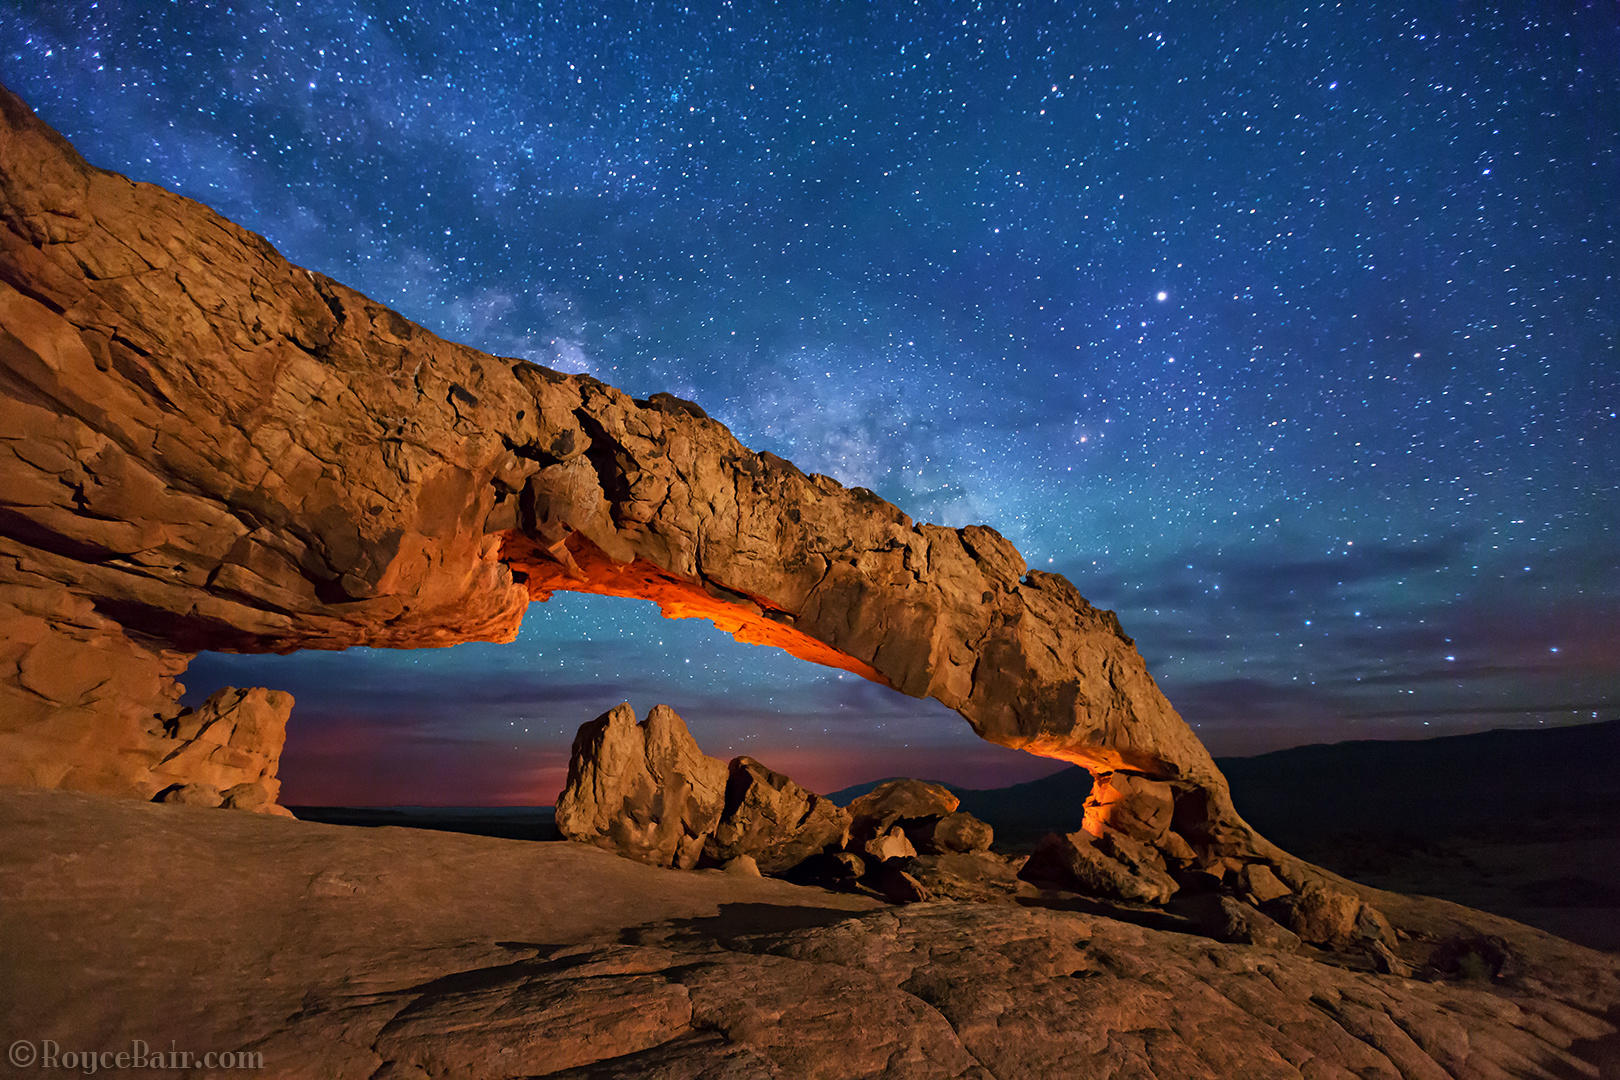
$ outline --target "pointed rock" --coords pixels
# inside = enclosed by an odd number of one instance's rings
[[[567,783],[556,804],[556,825],[564,837],[596,845],[653,865],[687,868],[694,867],[725,803],[727,764],[702,754],[681,718],[666,705],[655,706],[640,725],[627,702],[581,727],[574,741]]]
[[[163,751],[163,758],[149,771],[152,782],[171,782],[154,801],[178,801],[170,793],[179,788],[206,788],[218,794],[209,805],[269,814],[291,815],[275,803],[281,787],[277,774],[294,697],[288,692],[259,687],[242,689],[227,687],[213,693],[196,709],[185,709],[152,732],[153,746]]]

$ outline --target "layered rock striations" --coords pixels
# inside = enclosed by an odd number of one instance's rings
[[[1183,836],[1228,850],[1281,858],[1238,818],[1214,762],[1159,690],[1112,613],[1093,608],[1064,577],[1028,569],[1014,547],[990,528],[923,525],[876,496],[746,448],[696,406],[662,394],[641,402],[597,381],[447,343],[339,283],[286,262],[266,241],[185,198],[90,166],[14,96],[0,89],[0,622],[0,781],[148,794],[163,727],[177,713],[178,675],[195,651],[447,645],[466,640],[510,640],[529,602],[563,589],[653,599],[669,617],[704,616],[742,640],[772,645],[953,707],[987,740],[1109,772],[1123,770],[1172,785]]]

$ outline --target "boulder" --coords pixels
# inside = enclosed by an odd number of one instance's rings
[[[1265,910],[1279,922],[1288,927],[1305,942],[1332,947],[1344,947],[1352,937],[1361,902],[1356,896],[1343,890],[1331,887],[1318,880],[1310,880],[1298,892],[1280,898],[1265,906]]]
[[[1164,873],[1166,866],[1163,856],[1157,848],[1111,829],[1105,829],[1100,836],[1094,838],[1095,846],[1106,855],[1119,861],[1138,873]]]
[[[721,868],[726,873],[744,877],[758,877],[762,876],[757,863],[753,857],[747,854],[740,854],[727,861]]]
[[[944,786],[914,779],[895,779],[884,782],[867,794],[854,799],[848,806],[851,822],[851,835],[858,845],[899,825],[911,836],[914,845],[923,842],[934,821],[956,811],[960,800]]]
[[[1178,868],[1191,866],[1197,859],[1197,854],[1190,844],[1177,832],[1169,829],[1155,843],[1168,863]]]
[[[1164,904],[1176,891],[1177,885],[1165,872],[1150,867],[1133,867],[1101,851],[1088,833],[1082,830],[1065,835],[1047,834],[1018,874],[1020,878],[1039,885],[1049,885],[1069,891],[1108,899],[1155,905]]]
[[[937,854],[952,852],[982,852],[990,849],[995,833],[990,825],[963,811],[958,811],[930,821],[917,829],[923,850]]]
[[[864,854],[879,863],[894,858],[909,858],[916,855],[917,851],[903,830],[897,826],[884,833],[874,837],[863,844],[860,849]]]
[[[720,864],[741,853],[754,856],[762,873],[771,874],[788,870],[814,855],[843,846],[849,835],[850,814],[824,797],[811,792],[748,757],[739,757],[730,762],[722,812],[705,849],[709,858]]]
[[[1356,945],[1368,947],[1377,942],[1393,948],[1397,941],[1395,933],[1384,915],[1352,893],[1315,878],[1303,882],[1298,890],[1268,903],[1263,910],[1308,943],[1341,950]]]
[[[913,779],[893,779],[880,784],[870,792],[853,800],[847,807],[854,821],[870,820],[891,822],[901,819],[939,817],[955,812],[960,804],[959,798],[942,785]]]
[[[1106,828],[1155,844],[1170,828],[1175,807],[1174,792],[1170,784],[1131,773],[1115,771],[1098,777],[1086,802],[1086,825],[1093,832]]]
[[[556,804],[556,825],[564,837],[592,844],[653,865],[690,868],[696,865],[725,805],[729,769],[724,761],[703,755],[680,717],[666,705],[655,706],[641,724],[627,702],[581,727],[574,740],[566,785]]]
[[[1358,908],[1353,937],[1359,941],[1394,948],[1398,943],[1398,937],[1392,925],[1384,914],[1376,908],[1363,901]]]
[[[1238,884],[1243,893],[1248,896],[1253,903],[1263,904],[1289,894],[1293,891],[1275,875],[1269,866],[1262,864],[1247,864],[1238,872]]]
[[[905,904],[930,900],[929,890],[897,861],[879,863],[869,871],[864,880],[865,884],[876,891],[892,903]]]
[[[1289,951],[1297,950],[1301,941],[1298,936],[1252,906],[1233,897],[1222,895],[1204,895],[1193,898],[1190,910],[1195,922],[1204,933],[1218,941],[1241,944],[1249,944]]]

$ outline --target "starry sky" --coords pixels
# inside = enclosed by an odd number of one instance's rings
[[[266,236],[290,259],[344,281],[452,340],[608,381],[639,397],[663,389],[697,401],[749,445],[882,494],[921,521],[994,524],[1037,566],[1066,573],[1093,602],[1116,609],[1170,698],[1218,755],[1305,743],[1576,722],[1620,716],[1620,513],[1620,16],[1609,2],[1528,5],[1145,3],[453,3],[340,0],[224,4],[0,0],[0,76],[95,163],[191,196]],[[983,744],[948,710],[728,639],[703,622],[663,622],[645,602],[564,595],[531,609],[518,643],[426,651],[199,657],[186,680],[196,698],[225,683],[283,686],[298,697],[282,771],[288,803],[551,803],[575,726],[620,701],[674,704],[711,754],[750,753],[820,790],[897,773],[986,788],[1042,774],[1054,765]]]

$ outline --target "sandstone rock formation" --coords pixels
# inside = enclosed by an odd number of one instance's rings
[[[1288,886],[1281,882],[1269,868],[1262,864],[1252,864],[1242,868],[1239,874],[1239,887],[1253,903],[1262,904],[1288,895],[1291,891]]]
[[[0,781],[147,794],[152,785],[148,730],[176,711],[177,677],[196,650],[438,646],[471,639],[510,640],[528,604],[563,589],[653,599],[669,617],[703,616],[744,641],[773,645],[955,708],[984,739],[1042,755],[1173,784],[1179,832],[1194,844],[1285,859],[1243,823],[1210,756],[1160,692],[1112,613],[1093,608],[1064,577],[1031,569],[992,528],[922,525],[875,495],[748,450],[699,408],[662,394],[641,402],[599,382],[449,344],[333,280],[289,264],[264,240],[183,197],[91,167],[13,95],[0,89],[0,436],[6,482],[0,504]]]
[[[931,853],[940,854],[955,852],[964,853],[988,851],[994,841],[994,831],[990,825],[963,811],[955,811],[932,821],[926,828],[919,831],[924,849]]]
[[[668,705],[656,705],[640,725],[627,702],[580,728],[574,741],[566,787],[556,801],[556,826],[565,837],[598,845],[650,864],[688,869],[696,866],[725,806],[728,772],[726,762],[702,754],[681,718]]]
[[[960,800],[944,786],[913,780],[890,780],[844,809],[745,756],[726,763],[702,753],[681,719],[666,705],[655,706],[640,726],[627,702],[580,728],[573,745],[567,785],[557,800],[556,823],[563,836],[654,865],[687,869],[701,865],[745,876],[774,875],[836,891],[875,894],[898,904],[935,897],[977,901],[1008,900],[1022,890],[1015,872],[1023,860],[991,853],[991,826],[957,809]],[[1109,845],[1111,837],[1148,860],[1150,848],[1110,832],[1098,850],[1124,851]],[[1095,882],[1070,877],[1050,884],[1095,893]],[[175,791],[176,800],[191,798],[191,792]],[[1101,895],[1118,898],[1118,891],[1105,888]]]
[[[9,1031],[85,1049],[123,1049],[136,1037],[158,1046],[261,1051],[265,1077],[379,1080],[386,1078],[879,1078],[1100,1077],[1181,1080],[1601,1078],[1619,1045],[1620,959],[1436,900],[1370,895],[1381,907],[1399,908],[1421,978],[1403,979],[1339,963],[1314,951],[1231,944],[1083,912],[1004,904],[925,903],[883,907],[875,898],[807,891],[777,880],[659,870],[577,844],[531,843],[408,829],[345,829],[238,814],[155,810],[138,802],[64,792],[0,789],[0,997]]]
[[[1343,949],[1355,942],[1381,942],[1387,946],[1395,944],[1395,935],[1386,918],[1374,907],[1347,890],[1333,887],[1321,881],[1314,880],[1305,883],[1298,893],[1280,897],[1262,907],[1306,942]]]
[[[927,846],[936,824],[960,805],[958,797],[941,785],[914,779],[901,778],[885,781],[869,792],[852,800],[847,808],[851,819],[851,837],[857,846],[882,859],[915,854],[917,845]],[[914,850],[903,851],[901,840]]]
[[[285,815],[289,813],[275,803],[281,787],[277,775],[287,722],[294,703],[291,693],[276,690],[223,688],[194,710],[187,709],[165,722],[160,739],[153,744],[173,748],[149,772],[155,783],[172,778],[173,783],[158,792],[156,798],[165,802],[169,791],[187,790],[185,802]]]
[[[1098,776],[1087,801],[1086,829],[1097,836],[1106,828],[1156,845],[1170,828],[1175,803],[1172,785],[1125,772],[1115,771]]]
[[[870,792],[851,801],[848,808],[855,823],[869,823],[881,832],[901,820],[944,816],[956,811],[960,804],[960,798],[941,785],[913,779],[899,778],[883,782]]]
[[[752,855],[762,873],[776,873],[789,870],[814,855],[843,846],[848,837],[849,814],[824,797],[808,791],[784,775],[771,771],[749,757],[739,757],[730,763],[724,808],[705,851],[713,861],[723,862],[742,854]]]
[[[896,826],[861,843],[861,851],[871,859],[881,862],[891,859],[908,858],[915,856],[917,852],[904,830]]]
[[[848,838],[848,812],[746,756],[727,762],[703,754],[681,718],[668,705],[656,705],[639,726],[630,704],[624,703],[580,728],[574,741],[566,786],[556,802],[556,825],[564,837],[598,846],[650,864],[690,870],[703,858],[711,865],[739,865],[741,872],[780,873],[826,851],[841,848]]]
[[[1044,837],[1018,875],[1025,880],[1084,894],[1144,904],[1163,904],[1175,894],[1178,885],[1168,875],[1148,864],[1132,865],[1101,849],[1088,833],[1082,830],[1067,835],[1051,834]]]

